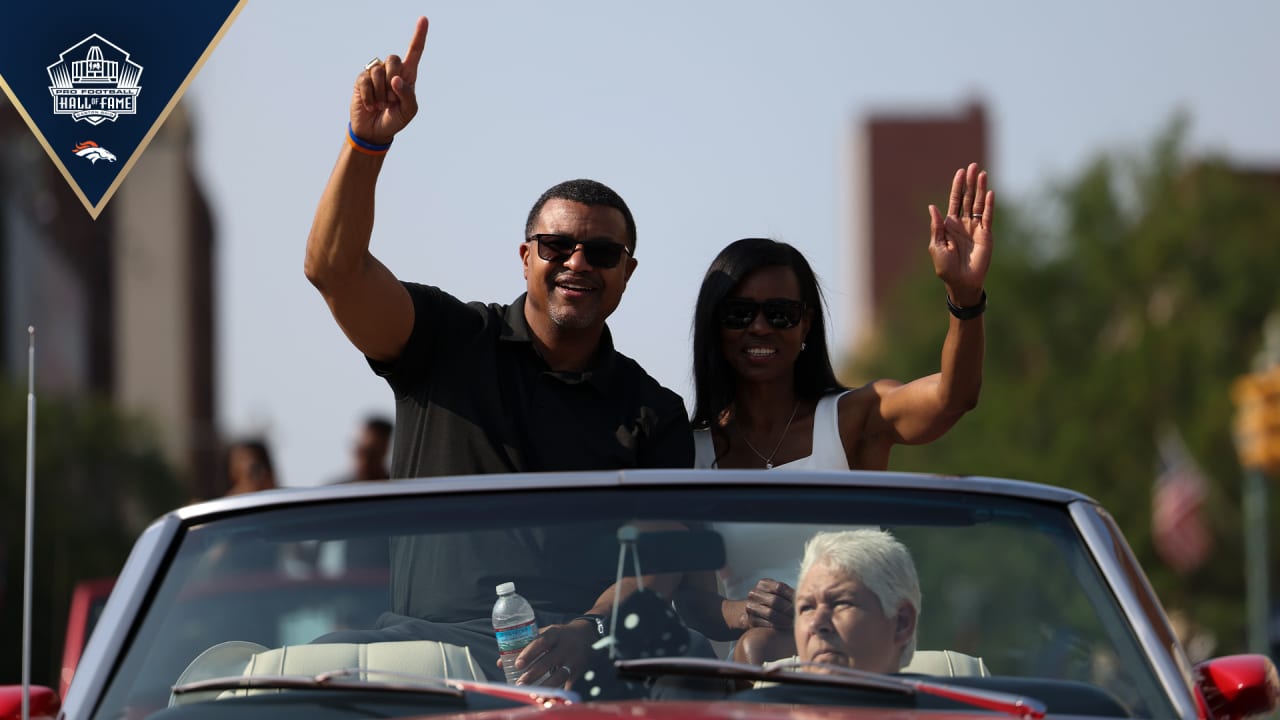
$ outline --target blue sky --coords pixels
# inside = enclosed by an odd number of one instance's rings
[[[524,289],[517,253],[528,208],[544,189],[564,179],[589,176],[611,185],[625,197],[637,219],[639,267],[611,324],[617,345],[661,381],[689,398],[689,319],[701,274],[719,249],[738,237],[766,235],[789,241],[805,252],[822,276],[837,329],[851,292],[836,269],[845,228],[845,157],[858,122],[876,112],[955,112],[971,100],[985,103],[992,132],[991,183],[1004,200],[1029,202],[1102,151],[1141,149],[1180,109],[1191,115],[1191,146],[1253,164],[1280,164],[1280,97],[1273,90],[1280,3],[1244,0],[1210,5],[1189,0],[1113,2],[781,2],[706,0],[695,2],[468,2],[250,0],[186,93],[196,126],[197,169],[214,206],[218,247],[219,406],[226,433],[264,432],[273,445],[284,484],[311,486],[343,471],[356,422],[365,412],[393,410],[391,393],[347,342],[301,271],[305,241],[317,200],[343,141],[351,83],[369,58],[405,52],[416,16],[432,20],[418,83],[421,113],[396,140],[379,183],[372,251],[403,279],[437,284],[464,300],[508,302]],[[927,213],[921,208],[920,263],[926,263]],[[950,178],[939,178],[940,203]]]

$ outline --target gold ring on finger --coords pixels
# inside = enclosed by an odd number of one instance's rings
[[[364,69],[365,71],[369,71],[373,68],[382,63],[382,61],[380,58],[375,56],[372,60],[365,64]]]

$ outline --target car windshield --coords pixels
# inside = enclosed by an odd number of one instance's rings
[[[592,653],[592,667],[612,675],[612,659],[667,655],[732,659],[734,639],[704,621],[682,588],[709,587],[730,599],[741,599],[758,576],[795,586],[804,543],[815,532],[872,528],[885,530],[910,550],[921,588],[913,661],[903,675],[1039,698],[1055,710],[1055,698],[1089,696],[1097,707],[1083,709],[1100,715],[1169,716],[1176,714],[1132,627],[1064,503],[954,490],[832,486],[713,486],[679,485],[348,497],[322,502],[290,503],[200,519],[185,524],[112,673],[95,718],[144,717],[174,704],[206,703],[229,708],[253,696],[246,691],[210,690],[186,696],[170,692],[175,685],[226,677],[307,675],[354,668],[502,682],[490,617],[497,585],[509,582],[530,602],[542,627],[570,621],[590,610],[622,574],[648,576],[659,614],[622,611],[644,622],[618,625],[611,653],[607,637]],[[624,696],[663,700],[662,678],[590,677],[580,668],[569,688],[586,701]],[[860,695],[829,696],[806,687],[788,690],[784,702],[862,703]],[[420,638],[437,639],[422,627],[466,627],[472,642],[436,643],[425,653]],[[325,660],[312,657],[335,642],[364,649]],[[622,553],[619,528],[635,529],[639,539]],[[729,697],[742,683],[716,695],[702,688],[698,697]],[[395,649],[413,648],[411,663]],[[768,702],[766,689],[756,689],[754,698]]]

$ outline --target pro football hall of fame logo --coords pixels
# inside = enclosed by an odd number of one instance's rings
[[[95,33],[60,53],[58,61],[48,66],[47,70],[51,85],[49,90],[53,98],[53,112],[57,115],[70,115],[74,121],[83,121],[95,126],[109,120],[114,122],[120,115],[136,115],[138,94],[142,91],[139,82],[143,67],[130,59],[129,53]]]
[[[0,0],[0,89],[92,218],[96,219],[127,176],[247,0],[63,0],[36,2]],[[1,97],[0,111],[7,110]]]

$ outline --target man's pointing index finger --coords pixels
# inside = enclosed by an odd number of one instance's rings
[[[418,18],[410,45],[403,61],[403,76],[410,84],[415,83],[419,62],[423,53],[429,23],[425,16]]]

